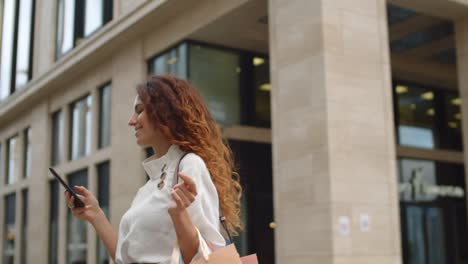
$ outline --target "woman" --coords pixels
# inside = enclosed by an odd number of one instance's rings
[[[83,187],[76,187],[86,205],[84,208],[71,208],[73,215],[92,224],[114,261],[118,263],[169,263],[174,245],[178,242],[184,264],[200,256],[197,228],[208,242],[216,248],[223,247],[226,243],[220,232],[219,209],[225,215],[227,227],[235,233],[241,227],[239,215],[241,189],[238,176],[233,170],[233,160],[231,151],[223,141],[220,130],[195,88],[186,81],[168,75],[150,77],[146,83],[138,86],[134,107],[134,112],[128,124],[134,128],[137,144],[143,147],[151,146],[156,154],[143,161],[143,167],[151,179],[137,192],[130,208],[123,216],[117,233],[103,214],[94,195]],[[172,188],[172,184],[177,164],[184,153],[188,153],[180,162],[179,183]],[[73,198],[67,192],[66,197],[69,205],[73,205]]]

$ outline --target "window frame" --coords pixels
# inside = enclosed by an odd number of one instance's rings
[[[62,146],[59,144],[63,144],[64,136],[65,131],[64,130],[65,123],[64,116],[64,112],[61,108],[50,114],[51,134],[50,132],[51,140],[50,165],[55,166],[63,162],[64,160],[64,153],[62,153]],[[56,137],[57,139],[58,146],[54,145]],[[56,126],[55,121],[57,121],[57,131],[55,130]],[[57,154],[55,152],[57,146]],[[57,160],[54,159],[57,158]]]
[[[16,87],[17,68],[18,46],[18,37],[20,9],[21,1],[14,0],[15,2],[15,8],[12,45],[12,58],[11,63],[10,82],[8,85],[8,93],[2,100],[6,99],[17,91],[21,90],[32,78],[33,72],[34,42],[34,33],[36,10],[36,0],[31,0],[31,8],[30,27],[31,31],[30,34],[29,53],[29,57],[28,62],[29,66],[27,74],[28,76],[28,81],[24,84],[20,86]],[[4,0],[2,3],[2,14],[1,18],[2,20],[0,24],[1,26],[0,30],[3,30],[3,12],[5,12],[4,5]],[[1,43],[0,49],[3,45],[3,41],[5,41],[2,36],[0,45]],[[2,52],[0,50],[0,56],[3,56]]]
[[[100,86],[99,85],[98,92],[98,112],[97,139],[98,149],[103,149],[110,146],[112,142],[111,141],[111,130],[112,121],[111,123],[112,111],[112,83],[113,82],[109,81],[104,84]],[[108,121],[109,123],[109,132],[107,136],[109,137],[107,141],[102,137],[103,131],[103,125],[102,127],[103,121],[103,98],[104,92],[103,94],[104,89],[109,89],[109,110],[108,108],[109,116],[110,120]],[[103,141],[106,141],[107,144],[104,144]]]
[[[58,33],[59,25],[64,21],[60,21],[59,12],[60,1],[66,1],[64,0],[57,0],[56,5],[56,26],[55,33],[56,31],[55,44],[55,59],[58,60],[68,54],[72,51],[83,41],[88,38],[92,36],[102,28],[113,19],[113,0],[101,0],[103,5],[102,18],[102,25],[101,25],[87,35],[85,35],[85,24],[86,0],[75,0],[73,8],[74,18],[72,28],[73,35],[72,46],[70,49],[63,52],[60,49],[58,41],[59,34]]]
[[[91,93],[88,93],[71,102],[68,106],[69,110],[68,127],[68,138],[69,146],[67,155],[68,161],[72,161],[79,160],[91,154],[93,148],[92,143],[93,119],[93,99]],[[73,159],[73,132],[73,127],[74,129],[73,123],[74,119],[73,118],[73,110],[75,105],[79,102],[84,101],[90,100],[91,103],[89,111],[91,116],[90,129],[91,134],[87,135],[86,134],[85,145],[84,147],[86,151],[86,145],[89,144],[90,148],[89,153],[85,153],[83,156],[79,156],[75,159]],[[89,132],[85,129],[85,133]]]
[[[223,45],[209,43],[197,40],[185,39],[172,45],[150,57],[146,62],[148,74],[154,74],[154,61],[159,57],[164,55],[170,51],[177,48],[183,44],[187,44],[186,60],[187,64],[186,66],[187,80],[190,80],[191,71],[190,70],[190,50],[192,45],[198,45],[226,52],[238,54],[239,58],[239,64],[241,71],[239,78],[240,112],[240,121],[238,125],[243,125],[267,128],[271,128],[271,107],[270,110],[270,122],[259,120],[255,113],[256,103],[256,87],[254,87],[254,81],[252,59],[255,57],[261,57],[269,61],[270,61],[270,57],[264,53],[223,46]],[[270,77],[270,84],[271,82],[271,75]]]
[[[19,170],[21,165],[19,164],[20,160],[15,160],[15,169],[14,167],[12,182],[9,182],[10,172],[10,154],[11,148],[10,144],[12,139],[15,139],[15,148],[18,148],[19,140],[19,134],[15,134],[11,136],[6,140],[6,145],[5,166],[5,172],[4,185],[7,186],[15,184],[19,179],[17,179],[18,174],[19,176],[18,170],[18,168]]]
[[[443,155],[447,152],[459,154],[463,154],[463,144],[461,145],[461,149],[447,145],[451,144],[443,139],[449,134],[445,125],[447,123],[447,119],[446,115],[447,107],[445,103],[446,96],[451,95],[456,95],[461,98],[461,96],[458,92],[451,89],[443,88],[439,88],[432,86],[423,84],[419,84],[415,82],[399,79],[393,79],[392,82],[393,109],[394,115],[395,144],[397,148],[397,152],[402,149],[407,150],[413,150],[422,152],[431,153],[435,156],[431,159],[442,161],[444,160]],[[434,93],[434,105],[435,111],[434,132],[436,137],[434,142],[435,146],[431,149],[427,149],[411,146],[399,145],[400,140],[399,137],[398,128],[400,121],[398,95],[395,91],[396,85],[414,86],[423,88]],[[398,153],[399,156],[407,156],[404,154]],[[420,156],[420,158],[428,158],[425,156]],[[455,159],[451,162],[457,162]],[[412,156],[410,157],[417,158]]]

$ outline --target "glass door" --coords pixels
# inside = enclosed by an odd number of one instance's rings
[[[406,241],[407,245],[406,250],[406,259],[405,263],[412,264],[446,264],[445,241],[445,235],[443,219],[444,217],[443,212],[440,208],[427,206],[410,205],[405,207],[406,231]]]

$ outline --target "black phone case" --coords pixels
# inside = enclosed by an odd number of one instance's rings
[[[86,206],[84,204],[79,198],[76,192],[65,182],[53,168],[49,168],[50,171],[54,176],[64,187],[74,198],[74,206],[77,207],[82,207]]]

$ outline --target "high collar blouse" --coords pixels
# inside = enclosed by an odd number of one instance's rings
[[[120,264],[136,262],[168,264],[177,239],[174,226],[168,212],[168,208],[173,202],[170,194],[177,164],[184,153],[178,146],[172,145],[166,154],[159,158],[151,157],[143,161],[143,166],[150,179],[138,191],[129,209],[123,216],[120,223],[118,235],[118,242],[116,252],[116,262]],[[197,188],[197,195],[194,202],[186,209],[194,225],[199,229],[202,236],[216,248],[225,247],[225,241],[220,232],[219,209],[219,202],[216,189],[211,179],[210,174],[202,158],[193,153],[189,153],[181,161],[179,171],[187,174],[195,181]],[[163,189],[157,187],[162,182],[161,175],[166,172]]]

